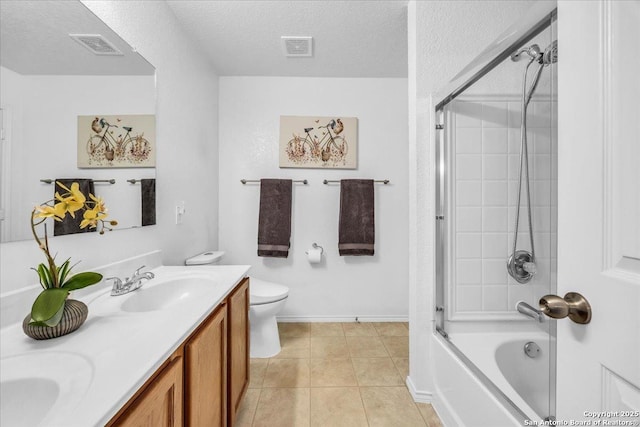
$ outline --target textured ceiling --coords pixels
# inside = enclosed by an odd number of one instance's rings
[[[57,75],[153,75],[156,70],[143,58],[132,50],[132,48],[82,4],[76,1],[52,1],[36,0],[32,1],[0,0],[0,65],[22,74]],[[97,56],[69,37],[69,34],[102,34],[125,55],[121,56]]]
[[[208,57],[220,75],[355,77],[407,77],[407,0],[388,1],[379,0],[323,1],[299,0],[284,1],[266,0],[258,1],[166,0],[185,30]],[[287,58],[282,54],[280,36],[313,36],[313,58]]]

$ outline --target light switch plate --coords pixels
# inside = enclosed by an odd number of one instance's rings
[[[175,215],[176,213],[176,224],[182,224],[183,220],[183,217],[186,211],[185,206],[185,201],[181,201],[177,203],[176,208]]]

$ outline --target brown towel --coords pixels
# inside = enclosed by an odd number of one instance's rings
[[[155,179],[141,179],[141,224],[142,226],[155,225],[156,223],[156,198]]]
[[[83,219],[83,215],[86,209],[82,208],[74,213],[75,218],[71,217],[71,215],[67,214],[62,221],[54,221],[54,236],[90,232],[96,231],[96,228],[87,227],[83,229],[80,228],[80,224]],[[59,182],[66,187],[70,189],[73,182],[78,182],[80,191],[81,191],[89,202],[89,193],[95,194],[93,180],[89,179],[74,179],[56,179],[56,184],[54,184],[54,195],[56,191],[62,195],[68,191],[58,186],[57,182]]]
[[[375,231],[374,210],[374,180],[341,180],[339,234],[339,252],[340,256],[357,255],[363,255],[374,256]]]
[[[290,246],[291,224],[292,194],[292,180],[266,179],[261,179],[259,220],[258,231],[258,256],[267,257],[280,257],[284,258],[288,257],[288,251]]]

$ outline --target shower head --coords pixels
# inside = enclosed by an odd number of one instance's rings
[[[557,62],[558,58],[558,51],[557,40],[554,40],[545,50],[542,54],[539,60],[540,63],[546,65],[552,64]]]
[[[543,53],[540,48],[537,44],[536,44],[523,48],[516,52],[511,55],[511,61],[520,61],[523,57],[527,57],[531,60],[537,60],[539,64],[546,65],[552,64],[557,62],[558,51],[557,44],[557,40],[554,40],[545,50]],[[527,56],[523,56],[524,53]]]
[[[537,43],[530,46],[523,48],[516,52],[511,55],[511,61],[518,61],[523,59],[523,54],[525,54],[531,59],[537,59],[541,55],[541,51]]]

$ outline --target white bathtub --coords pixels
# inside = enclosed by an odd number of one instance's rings
[[[460,359],[444,340],[437,336],[434,355],[437,360],[436,366],[447,366],[447,369],[436,373],[436,382],[444,409],[452,415],[450,424],[464,426],[521,426],[523,417],[539,422],[549,415],[549,349],[550,345],[548,335],[541,332],[506,333],[458,333],[450,337],[451,342],[496,386],[519,408],[521,414],[509,408],[501,397],[496,397]],[[542,349],[537,358],[529,358],[524,352],[525,343],[533,341]]]

